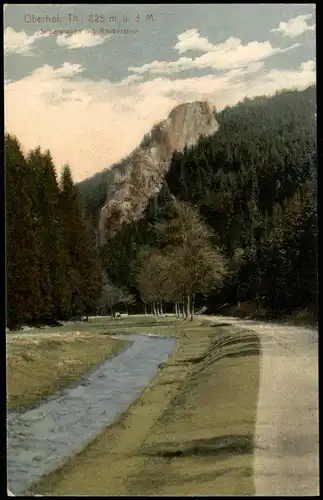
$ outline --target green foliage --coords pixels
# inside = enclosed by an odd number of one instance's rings
[[[33,288],[34,275],[38,279],[38,263],[35,257],[37,247],[35,225],[35,215],[33,211],[33,202],[34,188],[30,179],[28,167],[17,138],[11,135],[7,134],[5,138],[6,184],[6,234],[7,256],[7,323],[10,329],[32,318],[32,305],[31,292]]]

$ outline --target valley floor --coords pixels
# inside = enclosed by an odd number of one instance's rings
[[[105,359],[121,350],[128,343],[121,339],[116,339],[105,336],[92,334],[75,330],[69,333],[65,327],[54,333],[42,329],[37,333],[7,333],[6,349],[7,361],[7,410],[15,410],[36,405],[88,372],[94,366]]]
[[[197,318],[193,323],[177,321],[171,318],[156,320],[150,317],[137,321],[126,320],[114,325],[110,330],[137,331],[173,336],[177,339],[175,351],[143,394],[116,423],[109,427],[79,454],[70,459],[65,466],[45,477],[33,489],[33,493],[56,496],[63,495],[263,495],[297,494],[314,495],[318,493],[318,394],[317,353],[311,334],[299,330],[299,335],[303,340],[299,343],[293,332],[284,341],[284,331],[264,331],[263,326],[240,323],[229,318]]]

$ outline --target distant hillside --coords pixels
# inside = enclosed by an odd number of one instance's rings
[[[101,208],[104,204],[106,199],[107,193],[107,188],[114,166],[105,169],[102,171],[97,173],[91,177],[84,180],[76,184],[77,187],[82,197],[85,208],[86,214],[91,220],[95,228],[97,227],[99,218],[99,212]]]

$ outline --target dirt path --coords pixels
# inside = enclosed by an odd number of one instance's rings
[[[251,329],[258,334],[261,341],[261,355],[257,417],[255,433],[255,451],[254,474],[256,495],[319,495],[319,445],[318,402],[318,331],[314,328],[287,326],[280,324],[241,320],[236,318],[220,317],[214,318],[208,317],[209,321],[225,321],[241,327]]]

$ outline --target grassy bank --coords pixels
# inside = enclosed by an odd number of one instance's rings
[[[156,320],[151,317],[130,317],[109,322],[108,330],[147,332],[162,335],[170,335],[177,338],[175,351],[142,395],[116,423],[109,427],[79,454],[69,459],[63,467],[46,476],[32,488],[33,493],[56,496],[65,495],[189,495],[252,495],[254,491],[252,474],[253,456],[253,435],[255,426],[258,391],[259,363],[259,341],[256,335],[245,331],[239,331],[225,324],[217,325],[197,319],[193,322],[185,322],[167,318]]]
[[[54,334],[42,331],[37,334],[17,335],[11,334],[7,335],[7,404],[9,410],[16,409],[36,404],[47,398],[88,372],[91,368],[112,354],[117,352],[126,345],[126,341],[95,334],[91,334],[84,332],[78,335],[74,333],[64,334],[64,329],[61,334]]]

